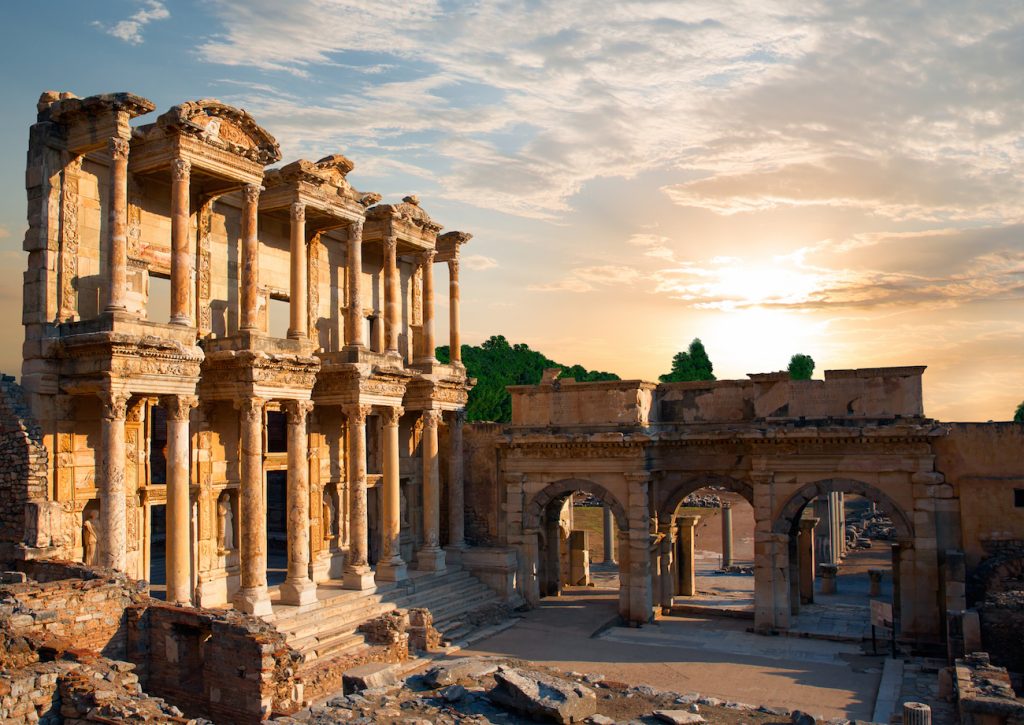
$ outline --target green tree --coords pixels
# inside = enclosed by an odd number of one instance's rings
[[[478,380],[475,386],[470,392],[467,407],[467,421],[482,421],[509,422],[511,418],[511,397],[505,387],[511,385],[531,385],[539,383],[546,368],[561,368],[563,377],[571,377],[582,383],[599,380],[619,380],[618,376],[612,373],[588,370],[579,365],[566,366],[553,361],[524,343],[510,344],[504,336],[494,335],[479,346],[463,345],[461,349],[463,362],[469,377]],[[443,363],[451,362],[449,346],[437,347],[435,355]]]
[[[673,357],[671,372],[659,376],[659,380],[663,382],[673,382],[715,380],[713,372],[713,365],[700,339],[695,337],[691,342],[687,351],[680,351]]]
[[[1024,423],[1024,402],[1021,402],[1017,407],[1013,418],[1014,422]]]
[[[792,355],[788,368],[791,379],[796,380],[810,380],[812,376],[815,366],[814,360],[811,356],[800,353]]]

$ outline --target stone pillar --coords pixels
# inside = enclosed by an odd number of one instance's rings
[[[307,418],[314,405],[311,401],[291,400],[284,405],[288,420],[287,443],[288,467],[287,494],[287,532],[288,566],[287,576],[280,588],[282,603],[303,606],[317,601],[316,586],[309,577],[310,551],[310,514]]]
[[[562,584],[561,559],[561,508],[552,502],[544,511],[544,535],[545,545],[542,573],[541,596],[560,596]]]
[[[264,399],[247,398],[235,402],[240,412],[240,559],[241,577],[240,588],[234,595],[233,604],[238,610],[259,616],[270,615],[272,610],[267,590],[266,568],[267,564],[267,551],[266,513],[264,490],[263,451]]]
[[[171,297],[170,324],[192,326],[190,285],[192,281],[192,250],[189,237],[190,217],[190,161],[175,158],[172,162],[171,206]]]
[[[867,573],[869,578],[869,596],[873,597],[877,597],[881,595],[881,584],[883,575],[883,571],[879,569],[869,569]]]
[[[307,288],[308,266],[305,241],[305,204],[297,202],[290,206],[290,285],[289,296],[290,326],[287,334],[289,339],[303,339],[307,338],[308,308],[308,292]]]
[[[423,546],[417,553],[417,568],[421,570],[438,571],[445,569],[445,555],[439,544],[440,508],[438,453],[438,425],[441,414],[439,410],[425,410],[422,414],[423,427],[422,448],[423,492],[422,498],[423,506]]]
[[[817,518],[804,518],[800,520],[797,546],[798,556],[798,563],[799,594],[801,604],[813,603],[814,599],[815,563],[815,550],[814,531],[819,522]]]
[[[931,709],[929,705],[919,702],[903,702],[903,721],[904,725],[931,725]]]
[[[819,567],[822,579],[821,590],[821,594],[835,594],[837,590],[837,580],[838,566],[834,564],[823,564]]]
[[[401,527],[399,425],[400,419],[404,412],[403,407],[388,407],[382,409],[384,439],[382,509],[383,517],[383,542],[381,559],[377,566],[376,577],[378,581],[400,581],[408,578],[407,566],[401,555],[400,543]]]
[[[700,519],[700,515],[688,515],[676,517],[677,527],[677,569],[679,577],[677,592],[682,596],[694,596],[696,592],[696,575],[694,557],[695,535],[695,527]]]
[[[434,299],[433,262],[436,254],[435,250],[428,250],[422,254],[422,325],[423,343],[421,351],[422,357],[416,362],[427,363],[436,363],[435,352],[434,319]]]
[[[363,315],[361,285],[362,277],[362,235],[364,219],[360,218],[351,224],[349,230],[347,263],[348,267],[348,315],[346,327],[346,346],[360,348],[365,347],[363,324]]]
[[[241,306],[240,329],[246,331],[256,331],[258,326],[259,243],[258,238],[258,204],[261,187],[257,184],[249,184],[244,187],[242,218],[242,261],[240,302]]]
[[[675,590],[673,573],[674,569],[672,553],[674,537],[673,527],[669,526],[660,542],[659,561],[659,591],[655,594],[664,613],[671,608],[673,595]]]
[[[723,503],[721,511],[722,521],[722,568],[726,569],[734,565],[733,552],[733,540],[732,507],[730,503]]]
[[[460,551],[466,548],[464,537],[465,525],[463,458],[463,427],[465,419],[465,411],[452,411],[450,418],[449,434],[450,446],[448,492],[448,510],[449,532],[448,548]]]
[[[126,303],[127,289],[127,218],[128,196],[127,191],[128,159],[130,145],[127,139],[116,137],[109,140],[109,148],[111,161],[109,179],[109,211],[108,215],[109,255],[107,262],[108,297],[106,311],[124,311],[128,308]]]
[[[610,506],[606,504],[603,507],[603,536],[604,554],[603,563],[615,563],[613,546],[614,536],[614,523],[612,511]]]
[[[125,425],[129,396],[127,392],[116,391],[101,394],[102,407],[101,434],[102,456],[102,473],[98,489],[101,513],[101,529],[99,539],[99,564],[103,567],[125,572],[127,555],[126,526],[127,507],[125,485],[126,452],[125,447]]]
[[[195,396],[181,396],[173,395],[164,397],[161,402],[167,413],[167,453],[166,556],[166,572],[167,602],[188,605],[192,602],[191,542],[190,529],[190,432],[189,419],[191,410],[199,403]]]
[[[366,418],[372,409],[371,405],[352,404],[343,406],[347,421],[349,504],[350,524],[349,549],[345,564],[344,579],[344,589],[364,590],[374,587],[374,575],[368,563],[368,552],[369,548],[366,467]]]
[[[399,335],[401,327],[400,312],[401,295],[400,288],[400,277],[397,264],[397,237],[391,229],[391,222],[389,221],[388,233],[384,238],[384,250],[385,254],[384,269],[385,291],[385,352],[390,355],[399,356]]]
[[[455,257],[448,261],[450,282],[449,284],[450,308],[450,362],[455,365],[461,365],[460,302],[459,271],[459,259]]]

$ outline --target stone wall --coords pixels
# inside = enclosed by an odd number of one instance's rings
[[[502,434],[502,425],[495,423],[475,423],[464,425],[463,448],[465,492],[465,536],[468,543],[475,546],[493,546],[500,543],[501,498],[498,477],[497,441]]]
[[[1024,590],[991,593],[984,603],[977,607],[982,631],[982,643],[995,664],[1017,673],[1024,673]]]
[[[961,725],[1024,725],[1024,701],[1016,697],[1005,668],[992,666],[986,653],[975,653],[955,662],[956,691]]]

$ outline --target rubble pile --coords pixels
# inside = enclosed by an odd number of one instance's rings
[[[698,508],[722,508],[722,502],[721,497],[715,494],[693,493],[687,496],[683,501],[682,505],[685,507]]]
[[[845,538],[849,549],[859,549],[870,548],[872,540],[894,541],[896,537],[895,528],[890,518],[881,513],[874,513],[866,512],[859,515],[848,513],[846,520]]]

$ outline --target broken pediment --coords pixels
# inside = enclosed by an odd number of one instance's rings
[[[280,148],[273,136],[259,125],[247,112],[213,99],[203,99],[176,105],[159,117],[155,126],[167,133],[183,133],[191,135],[213,146],[226,149],[264,165],[276,162],[281,158]]]

